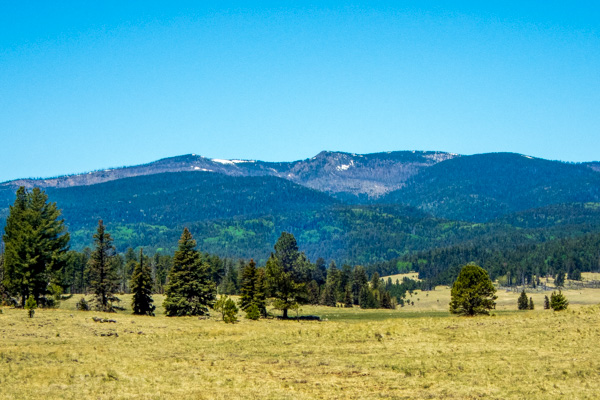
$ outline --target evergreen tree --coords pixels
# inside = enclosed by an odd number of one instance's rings
[[[98,220],[98,224],[97,233],[93,235],[95,243],[95,248],[92,253],[89,260],[89,270],[90,288],[95,298],[95,308],[101,311],[114,312],[112,303],[120,301],[114,294],[118,290],[119,278],[113,260],[115,253],[115,249],[112,243],[113,241],[109,233],[105,232],[105,227],[102,220]]]
[[[242,271],[240,291],[240,301],[239,299],[240,308],[245,311],[254,301],[257,281],[257,270],[255,262],[251,259],[249,263],[244,267]]]
[[[377,302],[372,290],[367,286],[364,286],[361,291],[359,295],[359,304],[362,309],[367,309],[378,308]]]
[[[380,287],[381,283],[381,280],[379,274],[376,272],[374,272],[371,279],[371,289],[374,291],[378,291]]]
[[[451,289],[450,313],[471,316],[479,314],[489,314],[489,310],[495,308],[495,301],[498,297],[494,295],[496,291],[486,271],[480,267],[474,264],[467,264],[461,270]]]
[[[229,261],[230,262],[225,262],[225,275],[219,287],[219,293],[231,295],[238,294],[240,289],[239,268],[233,262]],[[240,264],[243,270],[244,262],[240,260]]]
[[[237,321],[237,315],[238,309],[233,300],[227,296],[221,295],[214,305],[214,310],[220,312],[222,316],[223,321],[227,323],[233,323]],[[257,309],[253,303],[253,308]]]
[[[344,306],[347,308],[352,308],[353,306],[353,298],[351,286],[349,283],[346,288],[344,300]]]
[[[35,309],[37,308],[37,304],[35,300],[33,295],[29,295],[28,299],[26,301],[24,308],[28,310],[28,314],[30,318],[34,318],[33,317],[35,313]]]
[[[275,298],[274,307],[283,311],[283,318],[288,318],[288,309],[296,307],[301,302],[306,302],[306,285],[310,270],[309,263],[304,254],[299,252],[296,241],[293,235],[284,231],[274,245],[275,253],[270,255],[265,268],[265,274],[267,279],[271,294]]]
[[[332,285],[330,284],[326,284],[323,289],[321,295],[321,300],[320,304],[323,305],[331,307],[336,307],[337,303],[336,298],[335,291]]]
[[[257,269],[256,280],[253,303],[258,308],[259,312],[263,317],[267,317],[267,312],[266,308],[267,302],[267,290],[268,292],[267,280],[264,267],[259,269]]]
[[[4,265],[4,286],[8,292],[21,297],[21,305],[24,306],[26,299],[31,295],[44,306],[46,301],[45,297],[48,293],[48,287],[51,282],[60,285],[64,284],[59,278],[64,276],[63,269],[66,265],[66,254],[68,250],[69,235],[64,224],[64,220],[60,219],[61,211],[57,208],[55,203],[48,203],[48,196],[37,187],[29,193],[23,186],[17,190],[15,202],[9,209],[9,214],[7,218],[3,238],[5,246]]]
[[[396,305],[391,296],[389,292],[385,290],[384,289],[381,293],[381,299],[380,306],[381,308],[390,309],[395,309]]]
[[[307,290],[307,300],[308,304],[310,304],[314,305],[319,304],[320,300],[320,294],[319,287],[318,283],[314,280],[311,280],[308,284],[306,288]]]
[[[260,311],[256,304],[253,304],[247,309],[246,314],[246,318],[253,320],[259,320],[261,315]]]
[[[560,290],[558,293],[554,292],[551,294],[550,303],[550,307],[555,311],[559,311],[567,309],[569,303],[566,298],[562,293]]]
[[[528,297],[527,296],[524,290],[523,290],[519,298],[518,299],[518,310],[525,310],[529,309]]]
[[[326,282],[327,272],[326,264],[325,260],[321,257],[320,257],[316,260],[314,272],[313,273],[312,280],[316,281],[317,285],[320,286],[324,284]]]
[[[154,316],[155,307],[153,304],[152,292],[153,286],[152,272],[147,261],[145,261],[142,248],[140,252],[139,262],[136,263],[133,271],[130,284],[131,292],[133,293],[132,304],[133,314]]]
[[[556,275],[555,280],[555,286],[558,288],[564,287],[565,281],[565,273],[563,270],[559,270]]]
[[[544,309],[550,309],[550,301],[547,295],[544,298]]]
[[[266,264],[265,271],[271,295],[275,298],[274,307],[283,311],[283,318],[287,318],[289,309],[294,307],[298,304],[298,300],[303,292],[303,285],[298,283],[293,279],[291,271],[286,273],[278,258],[272,253]]]
[[[216,293],[216,284],[209,279],[209,264],[203,263],[198,252],[195,248],[196,244],[187,228],[185,228],[179,241],[179,246],[173,257],[173,266],[169,273],[169,282],[166,288],[166,297],[163,304],[167,316],[204,315],[208,313],[208,307],[214,303]]]
[[[531,296],[529,299],[529,310],[534,310],[534,304],[533,299]]]
[[[137,257],[133,248],[129,247],[126,251],[123,262],[119,266],[120,268],[118,269],[120,277],[120,288],[121,292],[126,293],[130,292],[133,289],[129,286],[133,272],[138,263]]]
[[[353,301],[355,305],[359,305],[359,296],[362,288],[368,285],[368,276],[364,267],[360,266],[355,266],[353,272],[352,287],[353,297]]]

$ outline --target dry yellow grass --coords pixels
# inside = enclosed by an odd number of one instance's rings
[[[535,298],[536,311],[515,312],[517,293],[499,293],[499,310],[494,317],[460,318],[447,314],[449,289],[439,287],[437,291],[414,294],[415,305],[396,310],[368,310],[315,307],[303,307],[303,314],[321,314],[328,320],[320,322],[302,322],[263,320],[256,322],[243,319],[237,324],[225,324],[217,319],[177,318],[152,317],[72,311],[77,298],[64,302],[60,310],[38,310],[30,320],[24,310],[4,308],[0,318],[0,398],[15,399],[63,398],[68,399],[230,399],[234,398],[299,399],[354,399],[377,398],[412,399],[428,398],[451,399],[487,398],[492,399],[594,399],[600,391],[600,307],[578,304],[583,302],[598,303],[598,292],[566,293],[572,305],[567,312],[542,311],[542,301]],[[117,324],[93,323],[92,315],[117,319]],[[118,332],[118,337],[101,335]]]

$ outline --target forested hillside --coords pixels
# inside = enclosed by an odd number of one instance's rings
[[[393,152],[362,155],[334,152],[323,152],[310,159],[288,163],[268,163],[259,161],[213,160],[194,155],[175,157],[141,166],[54,179],[12,182],[0,185],[0,226],[4,223],[15,197],[15,183],[41,184],[50,198],[61,209],[71,236],[71,248],[78,250],[90,245],[97,220],[102,219],[113,236],[118,250],[143,247],[150,252],[172,253],[183,228],[188,226],[203,251],[226,257],[250,259],[265,263],[280,232],[292,232],[310,259],[322,258],[339,263],[372,265],[371,270],[386,274],[412,269],[418,270],[423,276],[443,282],[449,281],[454,264],[477,260],[488,269],[509,270],[519,263],[548,267],[549,244],[600,233],[600,174],[595,169],[597,163],[572,164],[507,153],[461,156],[438,152]],[[398,189],[382,197],[376,197],[392,189]]]
[[[481,222],[485,222],[511,213],[554,204],[580,202],[600,202],[600,174],[582,164],[571,164],[534,158],[511,153],[491,153],[454,158],[432,166],[412,178],[404,188],[395,191],[379,200],[383,203],[402,203],[415,206],[436,216],[451,219]]]

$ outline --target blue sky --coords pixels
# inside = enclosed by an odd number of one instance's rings
[[[193,153],[213,158],[239,158],[284,161],[308,158],[325,149],[362,153],[396,150],[437,150],[465,154],[499,151],[511,151],[545,158],[572,161],[600,160],[600,6],[592,2],[521,2],[377,2],[214,2],[173,2],[35,2],[1,2],[0,8],[0,181],[24,177],[45,177],[148,162],[164,157]]]

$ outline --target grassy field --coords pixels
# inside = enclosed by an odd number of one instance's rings
[[[0,318],[0,399],[62,398],[67,399],[208,399],[255,398],[278,399],[359,399],[370,398],[401,399],[596,399],[600,390],[600,306],[600,290],[564,291],[571,304],[569,310],[557,313],[542,309],[544,293],[533,293],[536,311],[515,312],[518,293],[499,291],[498,310],[490,317],[462,318],[448,315],[449,288],[439,287],[434,291],[413,293],[415,305],[393,310],[367,310],[303,306],[301,314],[319,314],[324,320],[320,322],[304,322],[271,320],[251,321],[241,318],[239,324],[226,324],[215,318],[204,320],[190,317],[166,318],[159,307],[158,317],[141,317],[128,314],[129,310],[115,314],[74,311],[78,296],[62,303],[60,309],[38,310],[31,320],[25,310],[4,308]],[[117,323],[95,323],[92,316],[116,319]],[[126,307],[131,297],[122,295]],[[163,298],[156,296],[158,306]]]

